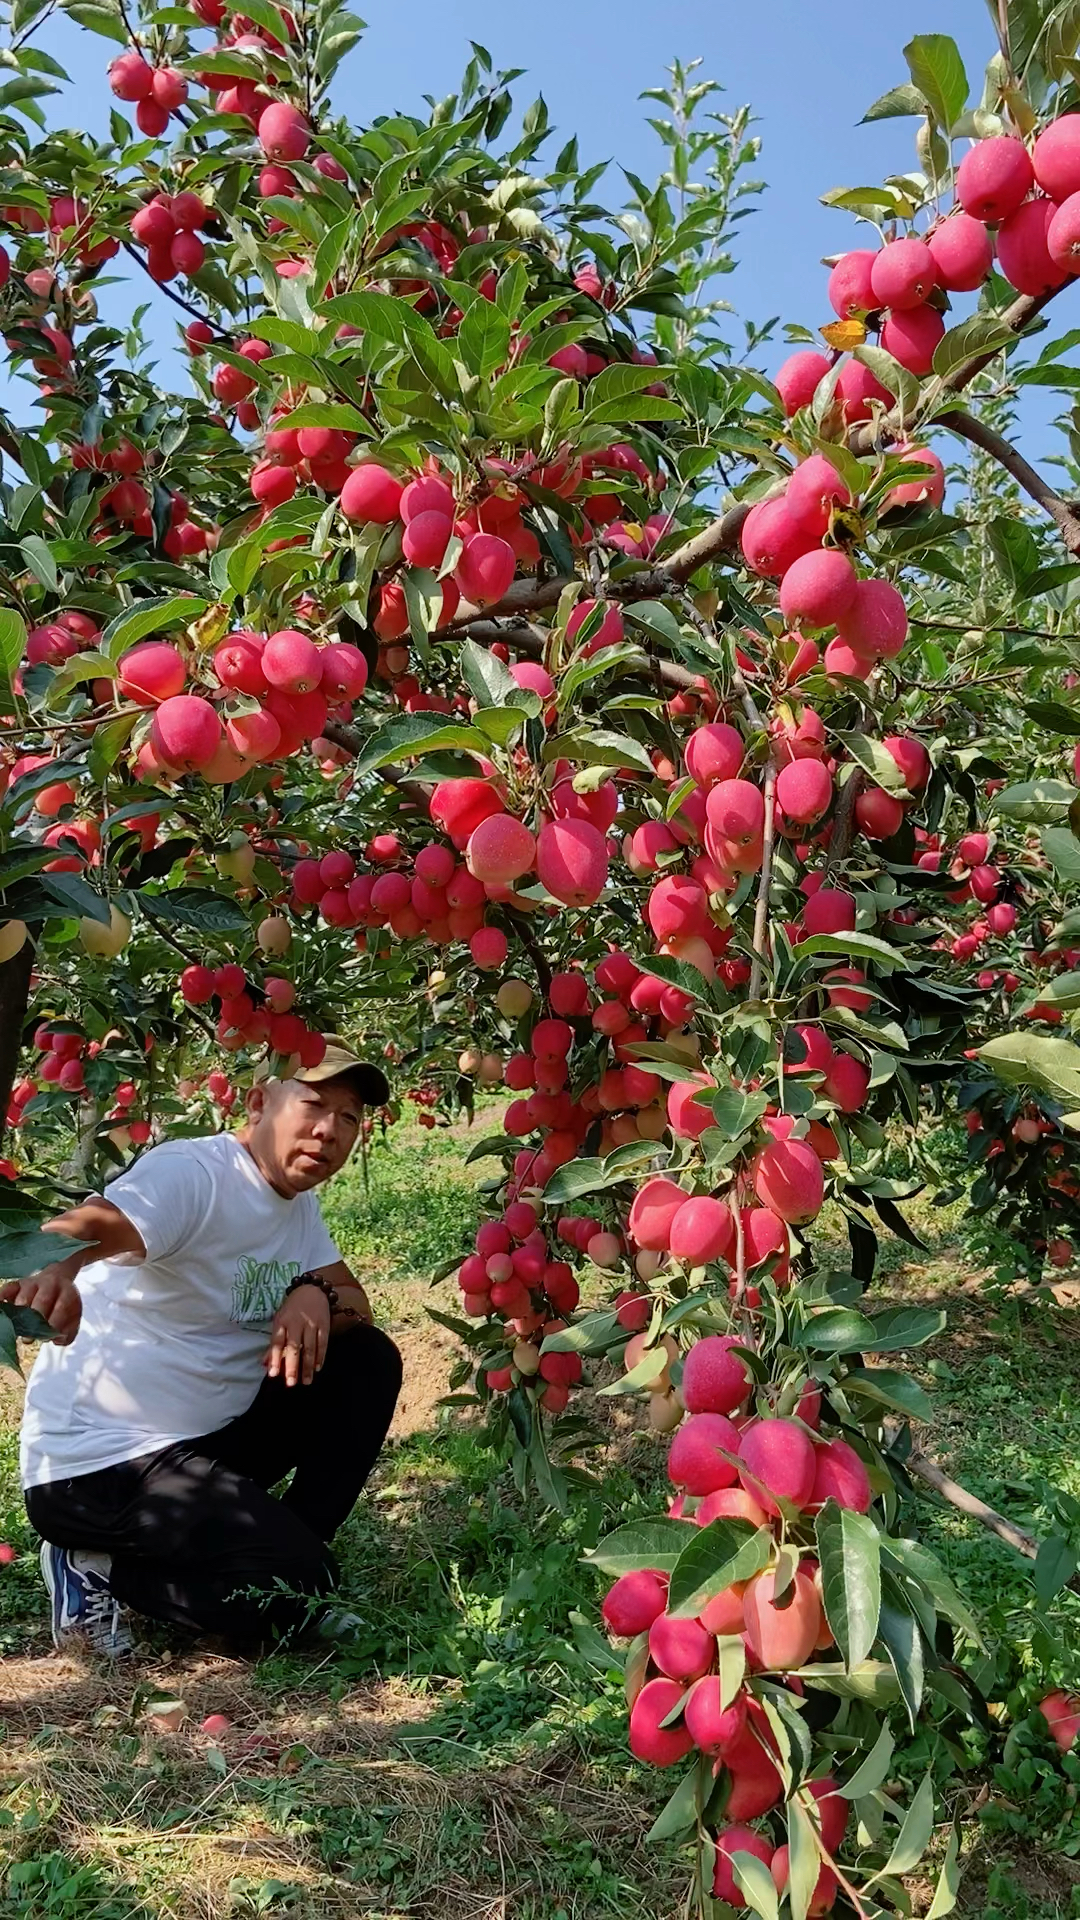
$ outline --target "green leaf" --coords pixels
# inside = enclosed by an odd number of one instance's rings
[[[1034,1580],[1037,1597],[1045,1608],[1074,1575],[1080,1560],[1077,1550],[1068,1540],[1058,1536],[1053,1536],[1041,1542],[1034,1564]]]
[[[811,1351],[837,1354],[871,1349],[873,1345],[874,1324],[869,1316],[850,1308],[833,1308],[812,1314],[798,1335],[799,1344]]]
[[[844,1392],[856,1395],[871,1402],[889,1407],[915,1420],[927,1422],[933,1416],[933,1405],[929,1396],[919,1383],[910,1376],[890,1369],[878,1368],[865,1369],[855,1368],[844,1374]]]
[[[137,712],[122,714],[96,728],[92,737],[88,758],[88,766],[92,779],[99,785],[103,783],[108,773],[126,744],[140,717]]]
[[[822,1590],[826,1616],[849,1672],[866,1660],[877,1636],[881,1600],[880,1537],[873,1521],[867,1516],[840,1507],[831,1498],[817,1517],[815,1529],[822,1575]]]
[[[720,1682],[720,1709],[722,1713],[736,1699],[745,1681],[747,1657],[745,1644],[740,1635],[723,1635],[717,1637],[717,1676]]]
[[[1071,885],[1080,884],[1080,844],[1068,828],[1044,828],[1039,835],[1043,850],[1057,874]],[[1046,998],[1045,993],[1040,993],[1040,998]]]
[[[620,1184],[629,1177],[625,1169],[607,1167],[600,1158],[583,1158],[566,1164],[555,1172],[543,1191],[546,1204],[567,1204],[586,1194]]]
[[[428,322],[403,298],[375,292],[354,292],[334,296],[319,306],[318,312],[340,322],[357,327],[378,338],[402,347],[412,338],[421,335],[435,336]]]
[[[39,884],[65,915],[90,918],[106,926],[111,923],[109,903],[77,873],[62,872],[42,873]]]
[[[923,1644],[918,1623],[906,1603],[901,1606],[884,1600],[881,1605],[878,1626],[879,1636],[888,1653],[902,1697],[907,1708],[910,1726],[914,1731],[923,1695],[925,1676],[925,1662]]]
[[[991,520],[987,530],[994,556],[1006,580],[1022,595],[1025,591],[1028,583],[1038,573],[1041,563],[1039,548],[1032,530],[1018,517],[1002,515]]]
[[[565,733],[548,743],[544,755],[545,759],[568,757],[581,760],[585,765],[598,765],[637,768],[651,775],[654,771],[647,751],[642,744],[627,735],[604,729],[589,731],[583,728],[577,731]]]
[[[23,1280],[78,1251],[94,1246],[97,1242],[77,1239],[63,1234],[33,1229],[0,1233],[0,1280]]]
[[[939,128],[949,134],[966,107],[969,85],[962,57],[956,43],[950,36],[942,34],[919,34],[903,49],[913,84],[925,99]]]
[[[897,400],[902,414],[906,417],[914,412],[919,400],[921,388],[919,379],[905,368],[888,352],[880,346],[860,345],[854,349],[854,358],[863,363]]]
[[[588,384],[585,405],[586,420],[609,417],[604,410],[612,403],[620,403],[629,397],[639,395],[644,388],[662,380],[671,370],[653,366],[632,365],[620,361],[608,366]],[[618,413],[614,418],[625,417]]]
[[[470,727],[420,713],[401,716],[385,724],[369,737],[353,765],[356,778],[382,766],[448,748],[486,755],[490,744],[481,733]]]
[[[734,1878],[744,1898],[744,1902],[765,1920],[778,1920],[779,1896],[769,1868],[755,1855],[737,1850],[729,1856]]]
[[[831,1663],[800,1668],[800,1677],[804,1683],[840,1698],[867,1702],[876,1705],[890,1705],[896,1702],[899,1692],[894,1670],[889,1663],[880,1661],[864,1661],[861,1666],[847,1674],[839,1664]]]
[[[78,24],[101,36],[109,38],[124,47],[128,46],[128,33],[118,12],[108,5],[84,3],[74,4],[69,0],[63,9],[68,17]]]
[[[652,1844],[677,1837],[695,1827],[701,1809],[703,1776],[706,1761],[699,1756],[689,1771],[680,1781],[646,1835],[646,1844]]]
[[[696,1001],[707,997],[707,985],[700,971],[670,955],[643,956],[640,964],[641,970],[669,984],[677,987]],[[683,1062],[683,1071],[677,1077],[686,1078],[689,1070]]]
[[[150,919],[157,918],[171,923],[193,927],[206,933],[244,932],[249,928],[247,909],[234,899],[206,888],[190,887],[154,893],[145,890],[136,893],[135,900]]]
[[[791,1920],[806,1920],[821,1869],[821,1852],[818,1835],[803,1794],[797,1794],[789,1801],[787,1821],[789,1856],[788,1898],[791,1911]]]
[[[1056,700],[1032,700],[1023,702],[1023,708],[1028,717],[1047,730],[1074,738],[1080,736],[1080,711]]]
[[[1028,1085],[1060,1101],[1071,1111],[1080,1106],[1080,1048],[1065,1038],[1038,1035],[1028,1032],[1011,1032],[986,1042],[977,1050],[979,1059],[999,1078],[1011,1084]]]
[[[603,406],[590,410],[586,416],[588,425],[619,424],[626,422],[682,419],[684,409],[677,403],[664,397],[643,393],[618,400],[610,401]]]
[[[815,935],[798,943],[798,956],[826,955],[847,959],[870,961],[883,970],[908,969],[910,962],[904,951],[890,946],[875,936],[852,931],[842,935]]]
[[[927,109],[927,102],[916,86],[901,85],[887,91],[876,100],[863,116],[860,124],[893,117],[923,116]]]
[[[590,1313],[586,1318],[544,1338],[541,1345],[541,1353],[558,1352],[577,1352],[584,1353],[601,1351],[610,1345],[621,1343],[625,1338],[625,1331],[614,1311]]]
[[[926,1920],[942,1920],[953,1911],[956,1905],[961,1874],[959,1863],[959,1850],[960,1838],[959,1827],[953,1826],[933,1900],[926,1914]]]
[[[519,688],[506,664],[487,648],[467,637],[461,644],[458,661],[462,677],[470,692],[482,708],[504,705]]]
[[[56,593],[59,586],[59,577],[56,562],[49,546],[42,537],[36,534],[30,534],[20,542],[20,549],[29,569],[48,592]]]
[[[673,611],[663,601],[641,601],[625,605],[624,616],[629,625],[640,627],[655,637],[665,640],[676,649],[682,644],[682,631],[680,623]]]
[[[9,684],[13,681],[26,647],[27,632],[24,620],[13,608],[0,608],[0,665],[5,679]]]
[[[651,1389],[664,1373],[668,1363],[664,1347],[656,1346],[646,1350],[642,1356],[628,1372],[598,1390],[601,1397],[625,1397],[646,1389]]]
[[[850,755],[878,785],[891,794],[904,796],[908,792],[899,766],[882,742],[857,731],[836,730],[836,737],[844,743]]]
[[[1016,335],[1000,320],[988,315],[975,314],[947,332],[938,344],[933,357],[933,372],[942,377],[952,374],[972,360],[995,354],[1015,341]]]
[[[895,1746],[895,1738],[887,1721],[882,1726],[874,1746],[852,1776],[840,1786],[839,1792],[850,1801],[855,1801],[877,1791],[888,1778]]]
[[[934,1824],[934,1796],[932,1774],[926,1773],[911,1804],[883,1872],[890,1875],[903,1875],[911,1872],[923,1857],[932,1835]]]
[[[209,603],[206,599],[184,595],[171,596],[139,601],[116,616],[106,626],[98,643],[100,651],[115,660],[126,650],[149,634],[189,623],[206,610]]]
[[[931,1598],[936,1609],[957,1626],[977,1645],[981,1644],[978,1624],[937,1557],[924,1546],[912,1540],[892,1538],[883,1549],[883,1562],[888,1561],[901,1585],[909,1581],[916,1581]]]
[[[1009,787],[996,795],[994,803],[996,810],[1007,818],[1025,823],[1044,824],[1059,820],[1066,815],[1077,796],[1076,787],[1059,779],[1050,778],[1022,782]]]
[[[370,436],[371,425],[357,409],[345,403],[331,402],[310,402],[298,407],[275,424],[284,429],[299,429],[315,427],[326,427]]]
[[[462,358],[471,372],[484,379],[506,363],[510,341],[510,321],[496,304],[481,297],[466,311],[458,328],[457,345]]]
[[[1080,971],[1071,971],[1051,978],[1032,995],[1032,1002],[1040,1005],[1051,1005],[1063,1010],[1070,1010],[1080,1007]],[[1079,857],[1080,848],[1074,843]]]
[[[712,1109],[716,1126],[731,1139],[736,1139],[756,1123],[768,1109],[769,1097],[763,1093],[745,1093],[735,1088],[724,1088],[715,1093],[708,1102]]]
[[[717,1519],[704,1528],[696,1528],[696,1536],[687,1544],[672,1575],[667,1611],[680,1617],[695,1617],[707,1601],[737,1581],[747,1580],[767,1565],[771,1549],[771,1535],[768,1527],[755,1528],[750,1523],[734,1519]]]
[[[601,1572],[616,1577],[631,1571],[650,1569],[670,1574],[677,1565],[686,1544],[689,1530],[687,1522],[667,1518],[634,1522],[610,1535],[584,1557]]]

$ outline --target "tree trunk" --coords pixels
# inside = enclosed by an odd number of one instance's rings
[[[19,951],[0,965],[0,1138],[3,1133],[3,1117],[7,1111],[16,1074],[24,1024],[29,1001],[30,983],[35,954],[33,942],[28,936]]]

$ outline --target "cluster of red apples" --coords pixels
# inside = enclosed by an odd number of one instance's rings
[[[848,1440],[819,1437],[821,1391],[808,1379],[793,1418],[781,1417],[754,1400],[754,1381],[737,1338],[710,1334],[691,1345],[682,1362],[679,1397],[687,1412],[670,1445],[667,1472],[675,1490],[670,1512],[690,1528],[724,1518],[771,1530],[776,1542],[807,1542],[790,1577],[782,1582],[775,1554],[760,1572],[717,1593],[695,1614],[669,1610],[668,1579],[662,1572],[644,1567],[623,1574],[606,1595],[602,1613],[612,1635],[639,1643],[648,1658],[635,1662],[629,1736],[634,1755],[658,1767],[672,1766],[695,1750],[709,1757],[715,1775],[727,1774],[726,1826],[716,1835],[714,1894],[740,1908],[745,1904],[731,1865],[731,1855],[747,1851],[770,1866],[779,1891],[788,1883],[787,1849],[745,1823],[771,1813],[785,1797],[777,1741],[763,1707],[745,1680],[733,1687],[721,1676],[718,1649],[741,1640],[745,1673],[775,1675],[799,1692],[798,1669],[834,1644],[824,1606],[820,1573],[811,1542],[812,1517],[829,1501],[856,1513],[868,1513],[873,1492],[867,1464]],[[839,1887],[831,1865],[846,1829],[848,1808],[832,1777],[824,1774],[804,1789],[804,1801],[819,1835],[823,1860],[809,1912],[830,1911]]]
[[[1036,298],[1052,293],[1080,272],[1080,115],[1066,113],[1041,132],[1030,149],[1014,134],[982,139],[963,156],[956,175],[956,205],[923,236],[912,234],[886,242],[879,250],[852,250],[838,259],[829,276],[828,299],[840,321],[869,322],[880,330],[880,345],[903,367],[919,378],[931,374],[935,350],[946,332],[945,295],[980,289],[995,265],[1019,294]],[[852,424],[869,418],[875,401],[888,411],[895,398],[865,364],[853,359],[844,363],[835,386],[845,420]],[[776,381],[789,414],[810,403],[820,382],[833,372],[833,360],[809,349],[789,357]]]

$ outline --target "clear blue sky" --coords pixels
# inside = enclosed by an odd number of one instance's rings
[[[859,117],[879,94],[908,78],[902,47],[917,32],[947,32],[958,40],[976,101],[981,93],[983,68],[996,46],[985,0],[870,0],[755,0],[667,0],[660,5],[628,0],[590,8],[577,0],[549,0],[536,10],[498,0],[410,0],[405,7],[351,1],[369,21],[367,32],[342,69],[335,85],[335,105],[360,124],[381,112],[423,110],[424,93],[441,97],[455,88],[474,38],[489,49],[497,66],[526,68],[514,91],[521,106],[542,91],[561,138],[578,133],[583,163],[610,158],[651,180],[662,166],[662,149],[644,116],[657,110],[637,98],[644,87],[662,85],[668,61],[702,56],[702,73],[721,82],[727,109],[749,102],[763,143],[759,171],[768,188],[738,232],[739,271],[722,288],[743,314],[817,324],[827,317],[821,256],[861,242],[851,216],[822,207],[817,196],[833,186],[866,184],[915,167],[914,120],[891,120],[860,128]],[[74,76],[71,87],[45,104],[51,121],[106,133],[110,100],[103,72],[114,49],[61,16],[47,26],[41,42]],[[164,348],[162,371],[167,377],[173,313],[158,295],[153,336]],[[617,205],[623,183],[614,168],[596,195]],[[124,310],[113,293],[102,304],[110,315]],[[1078,295],[1066,293],[1061,307],[1077,308]],[[1064,326],[1080,319],[1074,310],[1062,316]],[[150,283],[141,279],[137,298],[144,299]]]

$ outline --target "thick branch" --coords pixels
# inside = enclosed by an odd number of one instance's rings
[[[876,450],[884,443],[906,437],[909,428],[900,412],[895,409],[877,422],[869,422],[854,429],[847,437],[847,444],[851,451],[861,454]],[[978,374],[991,364],[1001,351],[999,347],[964,361],[926,390],[924,397],[929,409],[943,397],[962,392]],[[1038,297],[1020,296],[1000,315],[1002,323],[1018,336],[1055,296],[1056,290]],[[931,414],[926,424],[933,423]]]
[[[865,782],[865,776],[857,766],[841,791],[833,821],[833,830],[829,841],[825,872],[826,885],[832,872],[847,858],[854,838],[855,828],[855,803]]]
[[[977,1520],[1025,1558],[1035,1560],[1040,1544],[1036,1538],[1010,1521],[945,1473],[937,1463],[920,1451],[912,1452],[904,1463],[908,1472],[932,1488],[953,1507]]]
[[[749,504],[739,504],[731,508],[678,548],[658,567],[606,585],[605,594],[612,599],[633,600],[656,598],[670,592],[673,584],[682,584],[700,567],[737,545],[742,526],[749,511]],[[540,581],[516,580],[503,599],[486,610],[486,618],[530,612],[555,605],[566,587],[576,581],[576,574]],[[475,625],[479,610],[466,604],[447,630],[452,631]]]
[[[1037,1558],[1041,1543],[1037,1538],[1010,1520],[948,1475],[939,1464],[919,1449],[914,1449],[903,1463],[908,1474],[931,1488],[945,1501],[959,1511],[976,1520],[1024,1558],[1033,1561]],[[886,1437],[892,1440],[900,1430],[898,1423],[888,1422],[886,1426]],[[1074,1591],[1080,1590],[1080,1575],[1074,1574],[1066,1584]]]
[[[1015,479],[1017,483],[1054,521],[1069,552],[1080,553],[1080,512],[1057,492],[1021,454],[1001,435],[964,409],[958,408],[938,416],[938,422],[990,455]]]
[[[989,453],[1056,523],[1068,552],[1080,553],[1080,512],[1058,494],[1005,438],[960,407],[935,414],[933,408],[944,396],[961,393],[998,355],[1000,347],[963,362],[926,390],[927,424],[940,424]],[[902,414],[893,411],[876,423],[863,424],[847,436],[847,446],[856,453],[870,452],[891,441],[905,437],[907,430]],[[1037,297],[1019,296],[1000,318],[1013,333],[1020,334],[1054,297],[1057,289]]]

